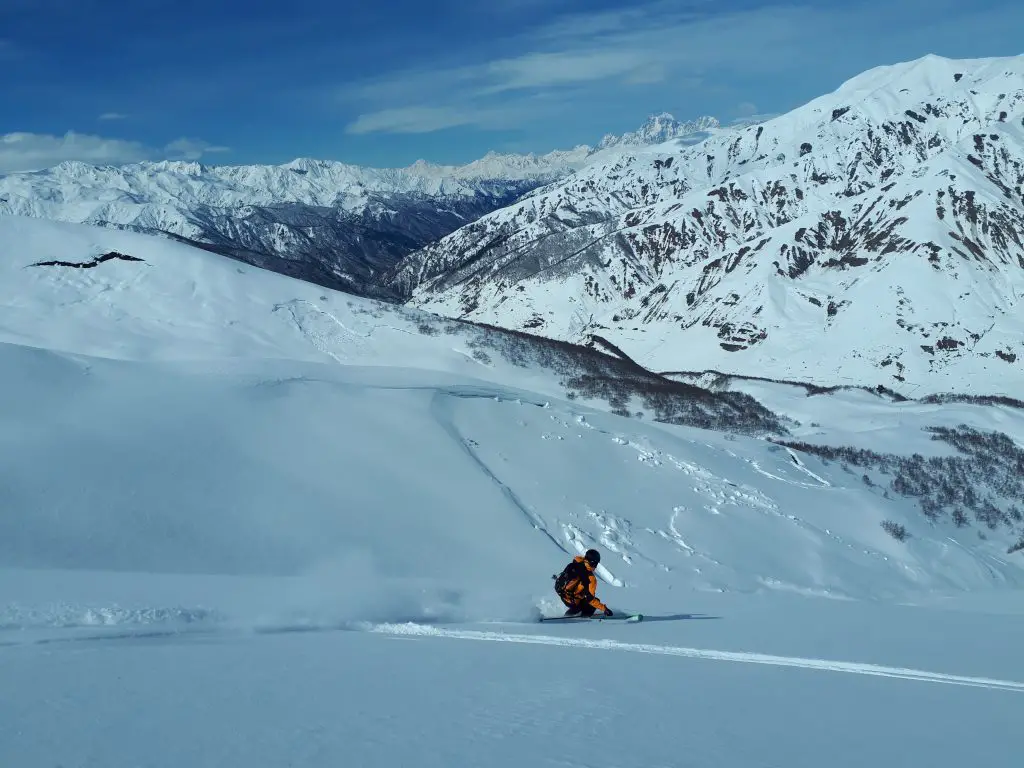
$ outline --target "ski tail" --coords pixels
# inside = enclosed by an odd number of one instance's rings
[[[600,614],[596,614],[590,617],[578,616],[543,616],[539,617],[539,622],[577,622],[600,621],[622,621],[633,623],[642,621],[644,617],[642,613],[617,613],[611,617]]]

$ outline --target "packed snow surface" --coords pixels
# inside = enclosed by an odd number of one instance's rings
[[[1005,542],[923,518],[911,499],[887,498],[849,471],[758,439],[620,417],[588,401],[569,399],[557,373],[472,348],[465,328],[420,313],[335,293],[175,243],[132,233],[4,216],[0,224],[0,690],[0,764],[14,766],[223,765],[767,766],[964,765],[984,746],[986,765],[1014,765],[1024,681],[1021,555],[1007,555]],[[861,412],[855,392],[817,406],[765,384],[764,399],[782,413],[818,408],[814,430],[839,441],[920,441],[911,425],[989,419],[1020,440],[1024,425],[1014,409],[938,413],[880,401]],[[618,611],[642,611],[645,622],[536,623],[538,614],[559,614],[549,578],[574,554],[594,545],[602,551],[599,595]],[[881,530],[882,520],[902,522],[912,536],[900,543]]]

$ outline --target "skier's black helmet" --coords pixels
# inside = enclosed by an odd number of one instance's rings
[[[585,553],[584,558],[591,566],[596,568],[599,563],[601,558],[600,554],[597,550],[591,549]]]

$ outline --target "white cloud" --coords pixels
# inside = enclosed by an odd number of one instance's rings
[[[117,164],[140,161],[149,158],[149,151],[141,143],[70,132],[62,136],[19,132],[0,135],[0,172],[11,172],[43,169],[67,160],[78,160],[95,164]]]
[[[205,154],[230,152],[230,148],[225,146],[213,145],[201,140],[181,138],[167,144],[164,148],[164,154],[173,159],[180,159],[192,161],[199,160]]]
[[[487,65],[485,77],[493,83],[479,90],[480,95],[500,93],[504,91],[537,89],[605,80],[619,76],[626,76],[657,63],[649,60],[642,52],[634,50],[606,50],[602,49],[573,52],[531,53],[518,57],[494,61]]]
[[[399,134],[410,134],[427,133],[462,126],[473,126],[486,129],[495,129],[521,122],[523,118],[519,108],[514,106],[489,108],[413,106],[409,107],[381,110],[360,115],[346,127],[346,132],[353,134],[380,132]]]
[[[97,118],[101,121],[114,121],[127,119],[128,115],[122,113],[116,112],[107,112],[102,114]]]
[[[347,132],[354,134],[362,134],[376,132],[403,133],[425,133],[475,123],[472,110],[460,111],[454,108],[440,107],[413,106],[382,110],[361,115],[347,127]]]
[[[44,169],[66,161],[79,161],[97,165],[116,165],[164,158],[171,159],[198,160],[204,153],[228,151],[226,147],[214,146],[198,140],[179,139],[170,143],[161,149],[154,149],[139,142],[71,132],[60,136],[22,132],[0,135],[0,173],[6,173]]]
[[[639,67],[626,74],[622,82],[628,85],[643,85],[663,82],[667,80],[669,75],[667,67],[661,63],[650,63]],[[677,84],[685,83],[691,85],[696,85],[700,83],[699,78],[675,78]]]

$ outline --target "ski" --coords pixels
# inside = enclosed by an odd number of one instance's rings
[[[617,614],[612,616],[596,615],[590,617],[576,616],[555,616],[549,617],[543,616],[539,618],[539,622],[576,622],[599,621],[624,621],[632,623],[643,621],[643,614],[637,613],[633,614]]]

